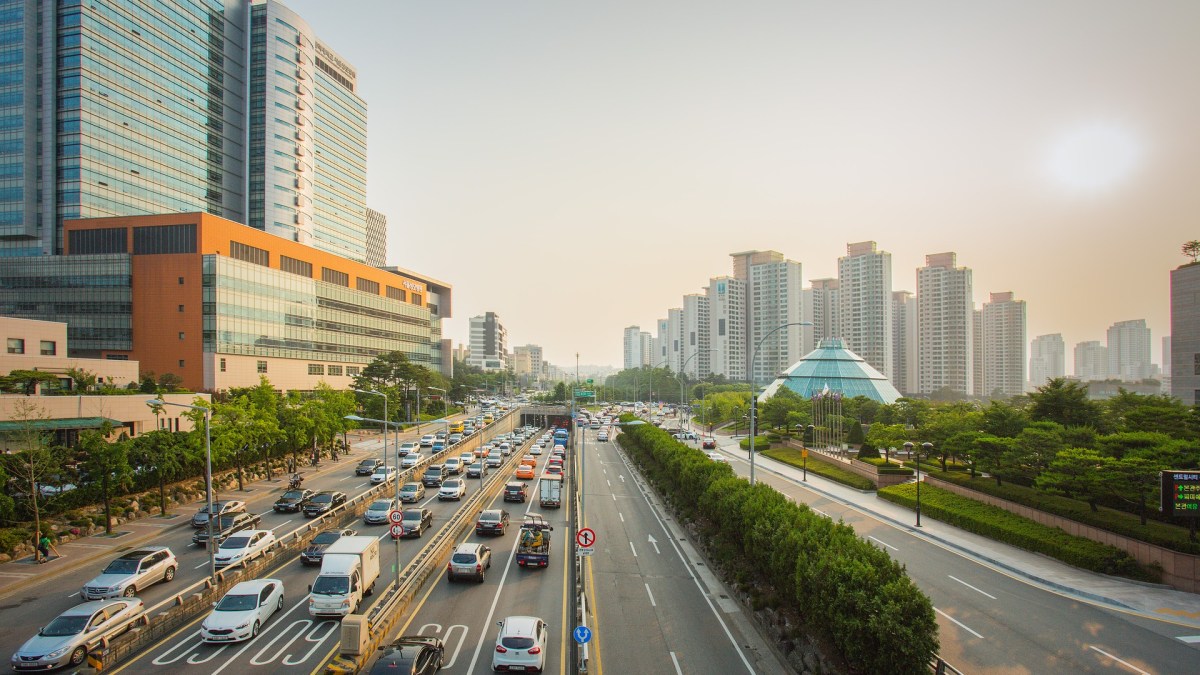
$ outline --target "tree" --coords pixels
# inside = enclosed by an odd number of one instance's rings
[[[1191,240],[1182,245],[1181,250],[1184,255],[1191,257],[1192,263],[1196,263],[1199,256],[1200,258],[1200,240]]]
[[[1021,410],[1007,403],[1000,401],[992,401],[983,412],[982,419],[982,431],[995,436],[1014,438],[1025,428],[1029,421],[1027,415]]]
[[[1017,445],[1021,448],[1032,473],[1032,477],[1036,477],[1045,470],[1061,450],[1065,447],[1061,435],[1057,431],[1031,426],[1022,430],[1016,439]]]
[[[19,482],[21,491],[27,490],[33,513],[35,533],[41,532],[39,499],[41,481],[61,467],[61,452],[51,451],[48,435],[39,428],[39,422],[49,419],[46,410],[27,398],[16,402],[13,408],[11,419],[18,423],[15,430],[8,435],[11,443],[18,451],[4,457],[9,471]]]
[[[1029,395],[1031,402],[1030,417],[1036,421],[1046,420],[1056,422],[1064,426],[1090,426],[1096,428],[1101,428],[1101,418],[1099,406],[1087,398],[1087,386],[1079,382],[1068,381],[1064,378],[1053,378]]]
[[[111,498],[116,490],[123,490],[132,485],[133,472],[129,462],[130,440],[124,433],[115,441],[108,441],[114,427],[106,419],[100,428],[83,431],[79,437],[79,448],[85,455],[82,466],[91,480],[99,479],[106,518],[105,525],[106,534],[112,534]]]
[[[152,471],[157,479],[159,490],[160,506],[162,515],[167,514],[167,501],[165,495],[165,486],[167,482],[180,476],[183,471],[182,453],[178,449],[175,434],[163,429],[157,429],[134,438],[130,451],[131,461]]]
[[[86,391],[90,390],[96,385],[97,377],[94,373],[81,368],[68,368],[66,374],[72,379],[74,390],[79,391]]]
[[[884,450],[885,459],[890,461],[890,449],[902,447],[904,442],[910,440],[911,432],[902,424],[884,424],[880,422],[872,424],[866,438],[868,444]]]
[[[43,386],[52,385],[58,386],[60,376],[44,371],[17,369],[4,376],[0,377],[0,391],[7,393],[17,393],[31,396],[37,393],[39,385]]]
[[[567,385],[563,382],[558,382],[555,386],[553,393],[553,401],[558,402],[566,402],[570,400],[571,393],[568,389]]]
[[[1052,494],[1059,494],[1086,501],[1093,512],[1098,511],[1096,500],[1104,493],[1106,488],[1103,477],[1114,460],[1102,456],[1094,450],[1086,448],[1066,448],[1058,454],[1045,471],[1035,479],[1035,487]]]
[[[935,447],[940,454],[942,470],[946,471],[948,457],[963,458],[971,458],[970,467],[970,477],[975,478],[977,466],[973,459],[974,455],[974,441],[984,434],[976,431],[964,431],[956,434]]]
[[[1147,503],[1155,500],[1160,487],[1159,471],[1170,468],[1148,458],[1136,456],[1128,456],[1110,463],[1107,470],[1102,475],[1102,484],[1116,497],[1137,507],[1141,526],[1147,525]]]
[[[1007,467],[1007,463],[1016,448],[1016,442],[1012,439],[1005,438],[988,435],[981,435],[972,442],[972,459],[984,471],[992,476],[997,485],[1001,485]]]

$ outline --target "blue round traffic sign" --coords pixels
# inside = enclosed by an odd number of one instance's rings
[[[576,642],[580,644],[584,644],[590,641],[592,634],[592,630],[585,626],[577,626],[573,632],[573,636]]]

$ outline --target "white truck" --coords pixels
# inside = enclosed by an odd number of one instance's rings
[[[561,506],[562,481],[560,476],[544,475],[539,482],[539,498],[540,506],[544,508],[557,508]]]
[[[329,546],[324,554],[320,571],[315,581],[309,588],[308,610],[312,617],[342,617],[357,612],[364,597],[371,594],[380,573],[380,555],[379,540],[373,536],[343,536]]]

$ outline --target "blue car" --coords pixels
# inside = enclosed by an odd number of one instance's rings
[[[445,443],[442,439],[438,439],[433,442],[432,450],[434,453],[442,451],[445,447]]]

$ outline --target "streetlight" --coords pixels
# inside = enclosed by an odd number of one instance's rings
[[[684,383],[683,378],[685,368],[688,362],[700,354],[705,353],[714,352],[720,350],[713,348],[698,350],[686,359],[681,366],[677,378],[680,383],[681,392],[680,399],[680,409],[681,415],[684,404]],[[689,413],[689,428],[691,427],[690,415]],[[680,423],[680,427],[682,430],[682,420]],[[690,414],[690,405],[689,407],[689,412]]]
[[[356,415],[345,415],[342,419],[358,422],[370,422],[382,424],[384,437],[385,473],[386,478],[386,440],[389,425],[397,427],[397,435],[400,423],[370,418],[366,418]],[[393,537],[396,558],[395,563],[395,581],[398,588],[401,574],[400,567],[400,549],[399,538]],[[399,461],[397,457],[395,484],[394,508],[398,510],[401,508],[400,495]],[[372,393],[365,391],[361,393]]]
[[[916,526],[920,528],[920,507],[921,503],[920,492],[920,486],[922,481],[921,474],[920,463],[921,453],[918,453],[917,460],[916,476],[917,490],[916,522]],[[923,453],[932,453],[933,444],[930,442],[926,442],[921,445]]]
[[[364,394],[381,396],[384,400],[383,431],[383,445],[382,449],[383,461],[386,477],[387,461],[387,454],[388,421],[388,398],[385,393],[373,390],[353,389],[354,392]],[[351,419],[356,416],[346,416],[345,419]],[[397,474],[399,468],[397,458]]]
[[[658,367],[667,363],[671,360],[668,358],[651,367],[650,373],[649,390],[648,398],[649,398],[648,404],[653,405],[653,376],[654,372]]]
[[[211,407],[165,401],[161,399],[150,399],[145,402],[152,407],[168,405],[202,411],[204,415],[206,442],[205,446],[206,454],[206,469],[208,528],[208,538],[206,544],[209,556],[210,580],[215,585],[217,581],[215,562],[215,539],[213,529],[213,517],[214,513],[212,473],[211,430],[210,424],[212,411]]]
[[[806,482],[807,472],[806,467],[808,452],[808,444],[815,436],[815,426],[811,424],[806,426],[807,432],[807,438],[801,440],[805,441],[802,444],[804,448],[803,455],[803,470],[804,472],[803,481]]]
[[[813,322],[802,321],[786,323],[777,326],[763,336],[758,342],[755,347],[750,364],[750,377],[752,386],[750,430],[750,484],[755,485],[755,442],[757,434],[757,400],[758,396],[754,382],[754,367],[759,348],[766,339],[781,329],[791,326],[813,325]]]

